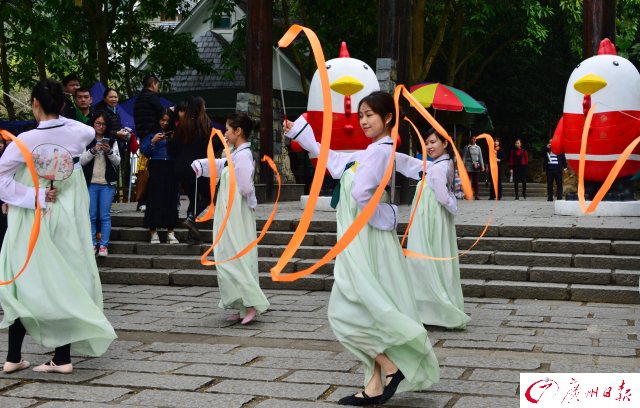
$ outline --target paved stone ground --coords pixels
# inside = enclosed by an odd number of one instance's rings
[[[326,318],[328,292],[266,290],[272,305],[270,310],[247,327],[225,321],[226,313],[216,307],[219,297],[218,288],[104,285],[105,311],[120,337],[101,358],[74,357],[76,369],[72,375],[36,374],[29,370],[0,376],[0,407],[71,407],[96,408],[116,405],[150,407],[317,408],[335,405],[335,401],[362,386],[363,378],[361,364],[334,339]],[[426,392],[399,394],[386,405],[392,407],[469,408],[518,406],[519,372],[636,372],[640,371],[639,306],[551,301],[466,298],[466,311],[473,317],[466,331],[449,331],[429,327],[430,337],[441,365],[441,381]],[[23,357],[35,364],[47,361],[47,351],[36,345],[27,337]],[[6,352],[6,334],[0,334],[0,352]]]

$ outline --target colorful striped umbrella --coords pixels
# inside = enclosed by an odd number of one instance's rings
[[[432,107],[437,110],[458,111],[465,111],[471,113],[486,113],[486,108],[473,98],[463,91],[456,88],[438,83],[430,83],[426,83],[418,84],[411,87],[410,91],[415,98],[425,107]]]

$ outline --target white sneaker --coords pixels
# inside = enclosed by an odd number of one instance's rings
[[[170,244],[179,244],[179,242],[175,236],[174,232],[168,232],[167,237],[167,243]]]
[[[150,243],[153,244],[159,244],[160,242],[159,236],[158,236],[157,232],[153,232],[151,235]]]
[[[108,250],[106,246],[100,246],[99,250],[98,251],[98,257],[107,257],[108,255]]]

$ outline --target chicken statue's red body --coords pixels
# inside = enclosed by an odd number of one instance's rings
[[[568,164],[577,174],[578,170],[580,147],[586,115],[592,104],[597,106],[588,132],[585,171],[585,180],[601,184],[606,178],[623,151],[640,133],[640,73],[628,60],[616,55],[614,46],[607,38],[601,42],[599,54],[580,63],[573,72],[567,85],[562,118],[555,131],[551,147],[554,154],[565,153]],[[619,179],[636,174],[640,169],[640,146],[635,149],[618,175]]]

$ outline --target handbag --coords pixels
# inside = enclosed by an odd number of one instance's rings
[[[149,158],[145,156],[140,155],[138,162],[136,177],[136,201],[140,201],[145,197],[148,185],[149,174],[147,165],[148,165]]]

